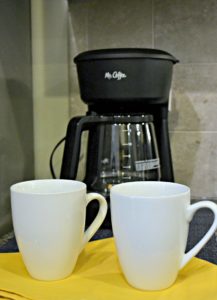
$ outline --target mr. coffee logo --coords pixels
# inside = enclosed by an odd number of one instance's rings
[[[110,79],[120,80],[124,79],[128,76],[126,74],[120,71],[115,71],[111,73],[110,72],[106,72],[104,76],[105,79],[112,80]]]

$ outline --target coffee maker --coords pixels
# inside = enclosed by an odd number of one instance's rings
[[[88,109],[85,116],[78,116],[71,119],[67,128],[60,178],[65,179],[76,179],[80,154],[82,133],[88,131],[86,166],[85,176],[83,180],[86,184],[88,192],[98,192],[104,195],[109,203],[109,192],[111,187],[118,183],[129,181],[151,180],[174,181],[173,171],[168,128],[168,106],[173,67],[178,61],[175,57],[165,51],[154,49],[127,48],[119,49],[101,49],[84,52],[76,56],[74,60],[77,69],[81,98],[87,105]],[[87,224],[91,222],[98,209],[94,203],[87,209]],[[110,212],[102,226],[102,228],[111,228]]]

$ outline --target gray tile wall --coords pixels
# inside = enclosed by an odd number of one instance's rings
[[[217,198],[217,71],[217,2],[213,0],[136,0],[132,1],[128,0],[71,0],[70,5],[72,24],[72,57],[83,50],[111,47],[149,47],[158,48],[169,52],[179,59],[180,63],[174,67],[172,112],[170,114],[170,130],[173,159],[176,181],[189,185],[192,189],[192,196],[196,198],[209,197]],[[72,70],[71,115],[80,111],[84,113],[85,109],[79,98],[75,69],[72,63]]]
[[[1,43],[0,50],[0,141],[0,236],[12,229],[11,218],[9,189],[10,185],[18,181],[26,180],[33,177],[33,135],[32,90],[31,67],[30,20],[30,11],[29,0],[0,0],[0,39]]]

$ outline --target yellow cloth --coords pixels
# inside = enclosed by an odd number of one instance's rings
[[[142,299],[149,300],[217,300],[217,266],[208,262],[195,258],[180,272],[175,284],[171,287],[162,291],[151,292],[141,291],[133,288],[127,283],[122,274],[118,262],[113,239],[112,238],[92,242],[88,243],[78,260],[76,268],[72,275],[64,280],[48,282],[35,280],[30,277],[25,268],[19,253],[5,254],[0,254],[0,299],[23,300],[27,299],[36,300],[119,300],[138,300]]]

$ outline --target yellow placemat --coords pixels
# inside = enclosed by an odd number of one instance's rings
[[[177,300],[181,299],[184,300],[217,300],[217,266],[208,262],[195,258],[181,271],[174,285],[166,290],[154,292],[146,292],[134,289],[127,283],[122,274],[117,259],[113,238],[111,238],[88,243],[84,250],[79,257],[75,271],[71,276],[63,280],[50,282],[38,281],[31,278],[26,271],[19,253],[4,254],[0,254],[0,299],[25,300],[25,299],[38,300],[107,300],[120,300],[124,299],[137,300],[143,299],[148,300],[168,300],[172,299]]]

